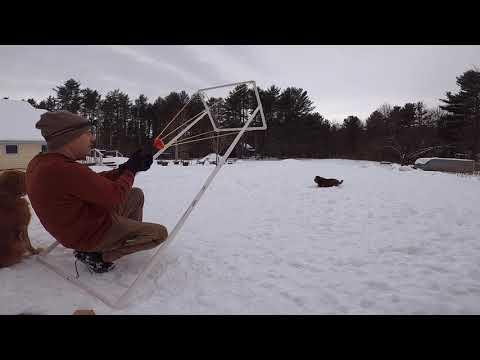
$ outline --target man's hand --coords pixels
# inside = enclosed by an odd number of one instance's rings
[[[141,160],[140,167],[139,171],[144,171],[148,170],[151,166],[153,162],[153,155],[150,153],[144,153],[142,150],[142,156]]]
[[[153,155],[150,153],[146,153],[141,149],[133,153],[131,157],[123,164],[119,165],[118,169],[122,171],[125,170],[130,170],[134,174],[140,171],[145,171],[149,169],[153,162]]]

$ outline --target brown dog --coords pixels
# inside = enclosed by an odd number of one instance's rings
[[[343,180],[339,180],[332,178],[325,178],[318,176],[317,176],[314,178],[315,184],[316,182],[319,187],[327,187],[338,186],[343,183]]]
[[[31,244],[28,234],[28,227],[31,217],[28,201],[22,197],[26,195],[25,177],[25,173],[21,171],[6,171],[0,174],[0,268],[10,266],[19,262],[26,255],[38,254],[43,249],[35,249]]]

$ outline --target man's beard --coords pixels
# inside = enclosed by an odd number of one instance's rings
[[[85,153],[81,155],[80,154],[76,160],[86,160],[86,157],[89,156],[91,151],[92,147],[89,147],[88,151]]]

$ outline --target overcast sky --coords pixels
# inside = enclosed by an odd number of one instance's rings
[[[164,97],[171,91],[185,90],[190,94],[198,89],[238,81],[255,80],[262,89],[274,84],[283,89],[289,86],[300,87],[307,91],[318,112],[331,120],[340,122],[349,115],[358,115],[363,121],[373,111],[384,103],[402,105],[408,101],[424,101],[429,108],[439,105],[438,99],[444,97],[446,91],[457,92],[456,77],[472,67],[480,67],[480,46],[406,46],[394,45],[376,46],[354,45],[268,46],[264,45],[190,46],[64,46],[0,46],[0,96],[13,99],[32,98],[38,101],[54,94],[53,89],[71,77],[80,82],[82,88],[87,87],[98,90],[102,95],[117,88],[129,95],[132,100],[143,92],[152,103],[158,96]]]

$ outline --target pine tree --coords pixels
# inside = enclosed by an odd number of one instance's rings
[[[446,99],[439,99],[447,105],[440,106],[441,109],[448,111],[450,115],[447,121],[449,127],[457,133],[456,139],[469,143],[471,158],[474,159],[479,152],[480,140],[480,71],[474,70],[468,70],[458,77],[456,82],[460,89],[459,93],[453,94],[450,91],[446,93]]]
[[[300,88],[292,87],[288,87],[280,94],[277,102],[279,113],[279,131],[278,144],[280,147],[279,152],[281,156],[299,154],[298,150],[301,130],[301,122],[304,116],[305,116],[313,110],[313,103],[309,98],[307,92]]]
[[[36,108],[38,106],[36,102],[33,98],[29,98],[28,100],[27,98],[27,102],[31,105],[32,105],[32,107]]]
[[[49,96],[46,100],[42,100],[37,106],[37,108],[42,109],[49,111],[56,111],[58,106],[57,101],[53,96]]]
[[[346,149],[351,157],[357,157],[360,150],[360,143],[363,129],[363,125],[360,119],[356,116],[348,116],[344,121],[342,126],[345,134],[346,145]]]
[[[93,121],[97,119],[100,108],[101,99],[101,95],[95,90],[88,88],[86,88],[79,91],[81,96],[80,101],[80,114],[90,120]]]
[[[189,99],[189,95],[184,91],[179,92],[172,92],[165,97],[163,105],[162,117],[161,122],[165,124],[165,127],[183,107],[187,103]],[[168,127],[165,133],[167,134],[174,131],[171,136],[166,140],[169,140],[180,131],[181,127],[188,119],[188,115],[184,110]],[[175,145],[175,158],[177,159],[181,156],[179,147]],[[180,129],[173,131],[180,126]],[[185,134],[186,137],[190,134]]]
[[[139,147],[147,143],[147,139],[152,138],[151,129],[152,118],[148,116],[149,114],[150,104],[148,103],[148,99],[145,95],[141,94],[138,98],[134,100],[134,104],[132,108],[133,114],[133,120],[131,124],[129,136],[135,139],[136,144],[138,148]]]
[[[58,110],[65,110],[76,114],[80,110],[81,104],[80,83],[73,79],[68,79],[63,85],[53,89],[56,93],[58,104]]]

